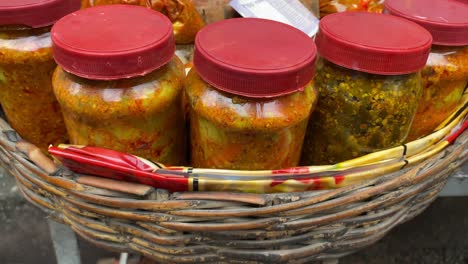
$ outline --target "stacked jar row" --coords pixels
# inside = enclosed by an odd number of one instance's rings
[[[0,101],[11,125],[26,139],[45,149],[50,144],[69,143],[103,147],[130,153],[169,165],[191,165],[197,167],[248,170],[276,169],[297,166],[335,163],[399,145],[430,133],[453,112],[462,97],[468,79],[467,18],[452,10],[468,9],[467,4],[452,2],[427,6],[421,0],[408,7],[399,0],[388,0],[385,7],[390,15],[354,12],[332,14],[321,20],[319,32],[314,41],[300,31],[285,24],[264,19],[231,19],[208,25],[196,36],[193,69],[185,77],[184,66],[174,54],[175,49],[172,24],[163,14],[142,7],[121,5],[96,7],[78,11],[72,1],[53,0],[61,8],[63,18],[50,15],[48,21],[41,21],[45,16],[29,16],[29,22],[21,15],[0,18],[3,28],[0,40]],[[41,5],[9,8],[24,12],[38,12]]]

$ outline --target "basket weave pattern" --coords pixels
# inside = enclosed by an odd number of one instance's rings
[[[68,224],[79,235],[97,245],[110,250],[121,252],[134,252],[145,255],[162,263],[308,263],[314,260],[340,257],[372,244],[380,239],[395,226],[412,218],[420,213],[433,201],[444,186],[448,177],[468,159],[468,131],[461,135],[453,145],[422,163],[376,179],[334,190],[294,193],[270,194],[206,193],[177,193],[171,194],[164,190],[155,190],[144,196],[138,196],[94,187],[78,183],[73,174],[65,170],[60,170],[54,175],[49,175],[28,159],[27,155],[17,149],[15,143],[19,138],[4,120],[0,120],[0,162],[16,179],[19,189],[27,199],[58,221]]]

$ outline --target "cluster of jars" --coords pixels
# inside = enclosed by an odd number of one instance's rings
[[[401,0],[386,0],[386,14],[347,12],[329,15],[321,20],[319,32],[314,40],[298,30],[285,24],[263,19],[242,18],[225,20],[206,26],[197,34],[192,68],[186,77],[184,66],[176,55],[172,24],[165,15],[140,6],[118,5],[101,6],[80,10],[76,0],[20,0],[0,7],[0,102],[10,124],[22,137],[46,150],[48,145],[66,143],[104,147],[133,154],[168,165],[190,165],[196,167],[248,170],[278,169],[302,165],[331,164],[402,144],[428,134],[455,110],[461,99],[468,81],[468,15],[468,5],[461,2],[436,0],[429,6],[422,0],[414,0],[410,6]]]

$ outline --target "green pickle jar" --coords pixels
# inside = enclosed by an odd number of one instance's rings
[[[188,75],[186,85],[187,102],[189,106],[191,141],[191,162],[194,167],[247,170],[277,169],[296,166],[300,160],[301,149],[308,120],[317,99],[317,93],[312,81],[316,52],[315,44],[307,35],[288,25],[270,20],[247,18],[225,20],[209,25],[200,31],[195,40],[194,66]]]
[[[56,23],[52,30],[52,38],[55,58],[59,66],[54,73],[53,80],[54,91],[62,108],[66,125],[72,144],[96,146],[112,149],[136,155],[168,165],[184,165],[186,160],[185,123],[182,109],[183,81],[185,77],[183,63],[174,55],[175,47],[171,22],[162,14],[144,7],[125,5],[112,5],[81,10],[65,17]]]
[[[80,1],[70,0],[13,0],[0,2],[0,102],[10,125],[24,139],[36,145],[45,152],[49,144],[64,143],[67,139],[67,134],[60,107],[53,93],[51,78],[53,72],[57,65],[53,59],[50,35],[51,25],[63,16],[80,9]]]
[[[423,94],[407,140],[410,141],[429,134],[433,131],[456,110],[460,103],[468,82],[468,4],[461,1],[433,0],[429,4],[424,0],[414,0],[410,2],[402,0],[387,0],[385,4],[386,12],[412,21],[419,24],[430,32],[433,38],[433,44],[426,67],[422,71]]]
[[[406,139],[416,111],[421,93],[421,78],[420,71],[426,63],[432,40],[431,35],[425,29],[410,21],[392,16],[373,13],[353,12],[330,14],[321,20],[316,40],[319,56],[315,81],[319,93],[318,105],[310,120],[303,149],[302,164],[307,165],[315,165],[332,164],[361,156],[370,153],[402,144]],[[382,34],[382,32],[392,32],[392,34]],[[365,31],[361,28],[365,24]]]

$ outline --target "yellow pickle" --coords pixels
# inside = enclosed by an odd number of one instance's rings
[[[49,144],[54,144],[66,142],[67,134],[60,107],[53,93],[51,81],[51,77],[56,65],[52,55],[52,45],[50,37],[51,25],[55,23],[60,17],[79,9],[79,4],[71,0],[56,0],[47,2],[36,0],[23,0],[21,1],[11,1],[7,4],[3,3],[0,9],[0,102],[11,127],[16,130],[21,137],[46,151]],[[49,10],[52,6],[59,11],[55,12]]]

